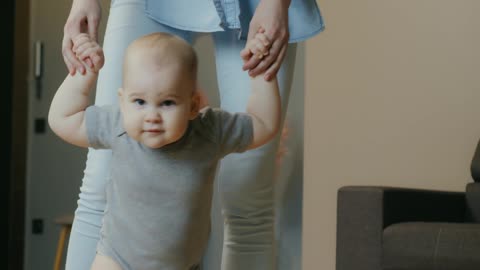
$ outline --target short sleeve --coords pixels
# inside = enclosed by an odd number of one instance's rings
[[[104,106],[100,107],[96,106],[91,106],[86,109],[86,125],[88,141],[90,146],[96,149],[111,149],[112,147],[113,140],[116,136],[118,132],[120,123],[120,113],[117,107],[111,106]]]
[[[243,113],[231,113],[218,109],[213,109],[209,108],[201,112],[202,121],[211,130],[211,138],[217,143],[220,156],[224,156],[230,153],[235,152],[239,153],[246,151],[251,144],[253,139],[253,126],[251,117],[247,114]]]

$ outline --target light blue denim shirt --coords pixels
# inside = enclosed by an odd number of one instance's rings
[[[246,39],[248,32],[249,23],[260,0],[173,0],[169,1],[165,0],[146,0],[146,13],[153,19],[159,22],[178,29],[199,32],[210,32],[223,31],[227,29],[234,29],[239,30],[239,38]],[[322,31],[325,26],[318,7],[315,0],[291,0],[289,11],[289,26],[290,38],[289,42],[296,42],[305,40]]]

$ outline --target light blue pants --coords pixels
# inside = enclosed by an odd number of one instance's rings
[[[278,143],[278,137],[274,141],[260,148],[241,154],[231,154],[222,161],[217,177],[212,212],[212,229],[209,244],[202,265],[205,270],[224,270],[270,270],[275,268],[273,180],[275,156]],[[99,105],[114,104],[118,101],[117,90],[122,84],[122,63],[125,49],[135,38],[154,32],[167,32],[180,36],[192,44],[200,33],[179,30],[163,25],[147,17],[144,12],[144,0],[117,0],[112,3],[103,45],[106,61],[98,80],[95,103]],[[111,152],[107,150],[97,150],[89,149],[84,176],[68,247],[66,270],[84,270],[89,269],[95,255],[105,204],[105,185],[110,169]],[[250,79],[247,72],[242,71],[242,61],[239,54],[245,45],[245,41],[238,41],[236,31],[211,33],[215,46],[215,56],[221,108],[233,112],[245,111],[250,90]],[[291,44],[278,75],[282,104],[283,119],[287,107],[295,62],[296,44]]]

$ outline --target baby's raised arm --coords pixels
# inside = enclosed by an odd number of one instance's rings
[[[87,62],[90,67],[84,75],[77,73],[73,76],[69,74],[67,76],[56,92],[51,104],[48,117],[48,121],[51,128],[57,135],[67,142],[82,147],[89,147],[85,122],[85,110],[90,104],[89,94],[94,87],[98,74],[98,70],[103,66],[103,52],[99,45],[95,42],[81,34],[74,41],[74,47],[77,57],[81,60]]]
[[[281,116],[281,104],[278,85],[276,77],[269,81],[265,81],[262,74],[253,78],[252,79],[252,88],[247,107],[247,113],[252,116],[253,128],[253,143],[247,148],[250,149],[256,148],[271,140],[278,132],[280,128]],[[246,51],[242,51],[242,56],[250,53],[257,57],[261,58],[269,52],[265,49],[268,45],[268,40],[263,32],[259,32],[246,46]]]

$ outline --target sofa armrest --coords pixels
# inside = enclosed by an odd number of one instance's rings
[[[465,217],[465,194],[461,192],[451,192],[391,187],[359,186],[346,186],[339,189],[337,200],[337,241],[336,270],[381,270],[383,228],[394,223],[413,221],[422,221],[431,222],[435,221],[452,222],[462,222]]]

